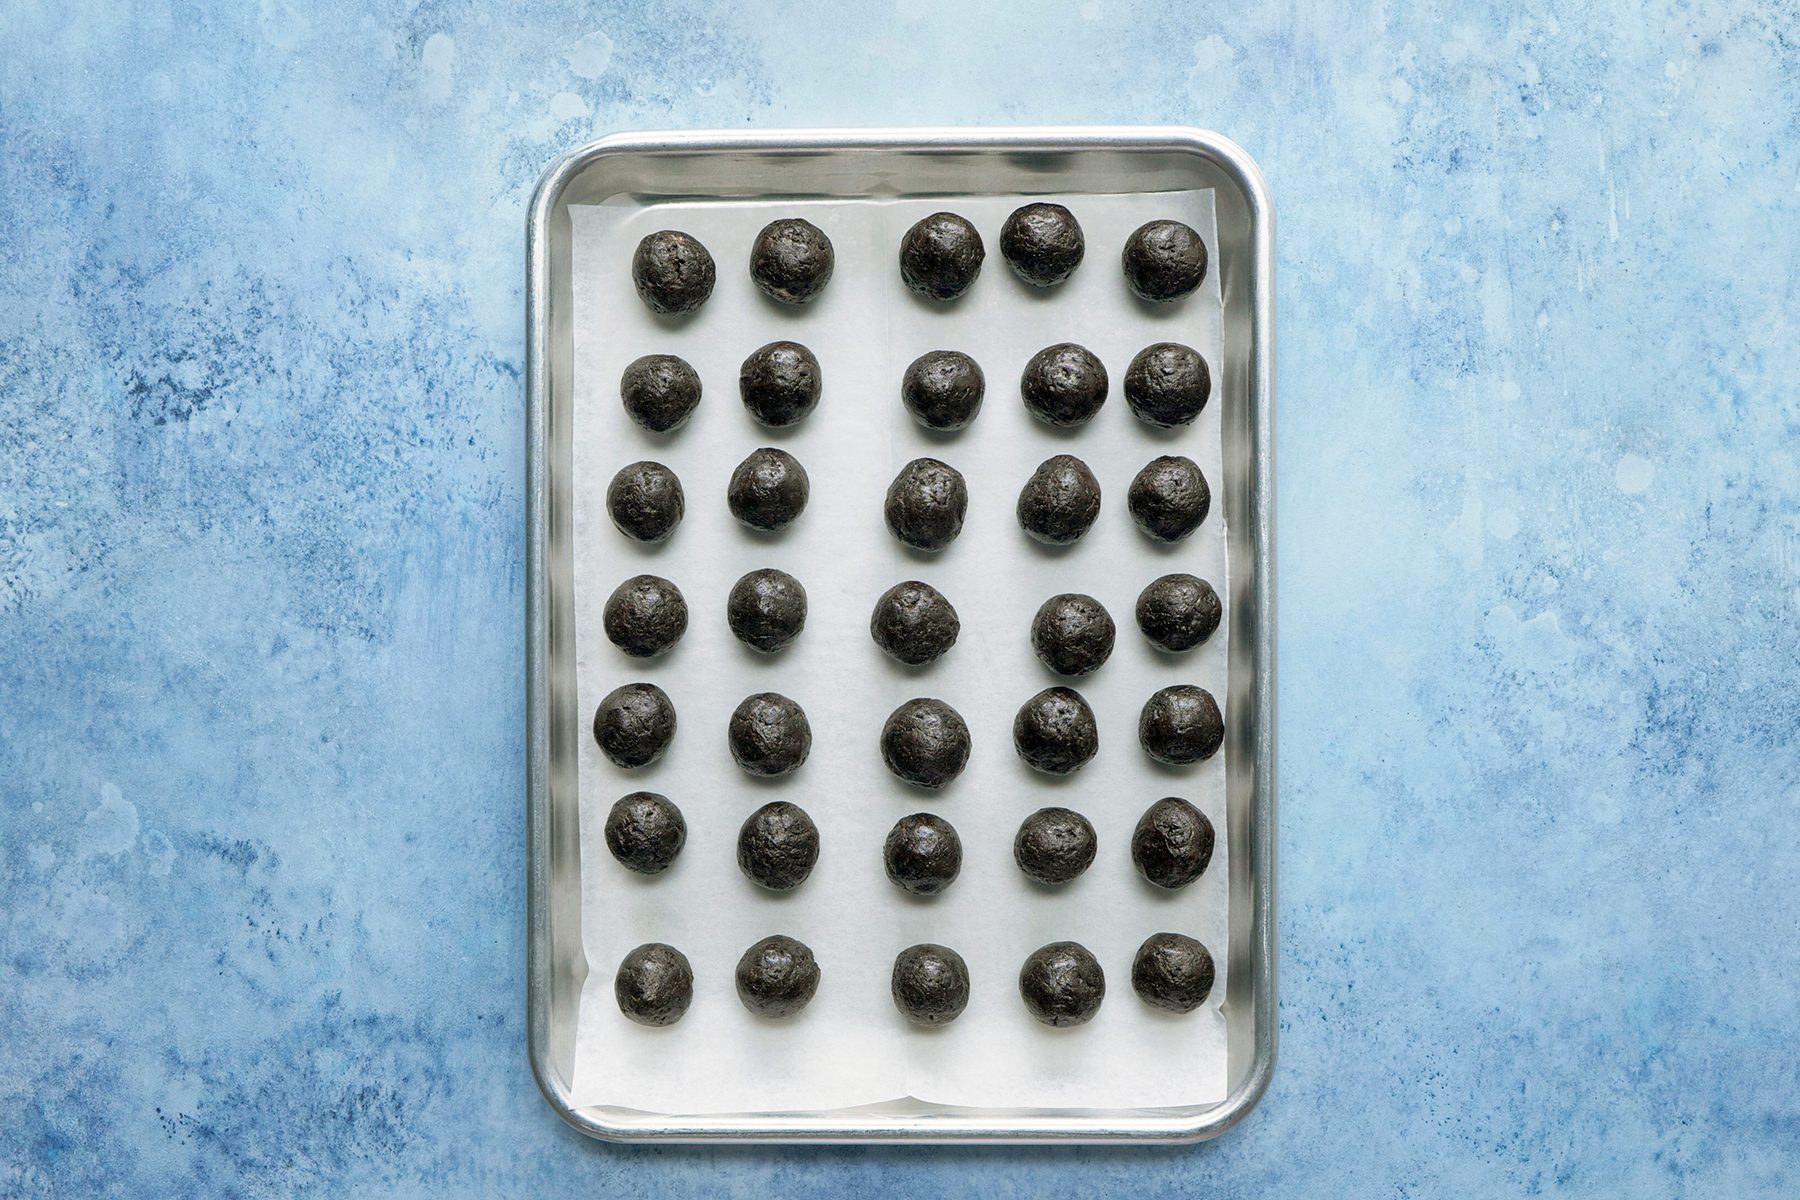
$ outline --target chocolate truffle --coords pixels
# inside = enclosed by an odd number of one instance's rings
[[[883,514],[891,531],[903,543],[920,550],[937,551],[949,545],[961,532],[968,504],[968,490],[963,476],[954,468],[936,459],[920,457],[901,469],[887,490]]]
[[[658,686],[644,681],[615,687],[598,705],[592,726],[596,742],[609,760],[622,768],[636,768],[654,763],[664,755],[676,731],[676,713],[668,695]]]
[[[910,700],[897,707],[886,720],[880,735],[880,746],[883,760],[891,772],[905,781],[927,788],[942,788],[957,777],[966,765],[972,748],[967,723],[953,707],[939,699],[922,697]]]
[[[1168,797],[1157,801],[1146,810],[1134,828],[1131,846],[1132,859],[1140,874],[1153,885],[1172,890],[1189,885],[1203,873],[1211,858],[1215,836],[1213,827],[1206,816],[1183,798]]]
[[[957,214],[941,212],[923,218],[913,225],[903,237],[899,254],[900,271],[907,287],[919,296],[946,302],[960,296],[974,281],[979,273],[985,254],[981,237],[972,224]]]
[[[1072,213],[1062,205],[1050,203],[1031,203],[1018,208],[1009,217],[1001,230],[1000,247],[1004,258],[1021,279],[1037,287],[1048,287],[1065,281],[1081,263],[1086,249],[1082,229]]]
[[[1097,725],[1091,708],[1079,693],[1067,687],[1052,687],[1039,692],[1020,708],[1013,723],[1013,736],[1017,753],[1031,768],[1047,774],[1068,775],[1078,770],[1094,757],[1098,747]]]
[[[1106,398],[1109,384],[1104,366],[1092,352],[1075,343],[1062,343],[1043,348],[1029,360],[1021,376],[1021,394],[1028,410],[1037,418],[1057,428],[1074,428],[1086,423],[1099,412]]]
[[[1134,958],[1132,969],[1132,984],[1139,997],[1152,1007],[1175,1013],[1189,1013],[1204,1003],[1213,986],[1215,973],[1212,956],[1202,943],[1185,935],[1163,932],[1152,935],[1141,944]]]
[[[1124,381],[1124,392],[1129,408],[1140,420],[1157,427],[1170,428],[1185,425],[1193,421],[1203,409],[1210,395],[1211,379],[1206,362],[1196,350],[1178,343],[1162,342],[1150,346],[1139,352],[1130,363]]]
[[[765,777],[782,776],[794,771],[806,761],[811,749],[812,735],[809,722],[801,706],[790,698],[776,692],[756,693],[744,699],[733,712],[728,724],[728,744],[735,762],[750,775]]]
[[[960,633],[960,620],[952,604],[931,585],[916,580],[902,582],[889,589],[878,599],[871,617],[870,634],[875,643],[892,658],[909,665],[919,665],[935,661],[954,645]]]
[[[606,500],[609,516],[620,531],[637,541],[654,544],[665,541],[681,521],[685,511],[685,497],[679,480],[674,472],[662,464],[649,461],[640,461],[625,466],[616,473],[608,487]]]
[[[685,424],[701,400],[702,389],[699,377],[690,364],[675,355],[653,354],[640,357],[627,366],[621,377],[620,394],[626,413],[642,428],[655,433],[668,433]]]
[[[671,581],[658,576],[645,574],[626,579],[613,591],[603,609],[603,625],[607,637],[626,654],[636,657],[651,657],[665,653],[675,645],[686,631],[689,619],[688,608],[682,593]]]
[[[1204,689],[1193,685],[1176,685],[1158,690],[1144,705],[1139,719],[1139,735],[1142,746],[1153,759],[1169,765],[1184,765],[1208,759],[1219,749],[1224,737],[1222,714],[1212,695]]]
[[[1187,538],[1204,520],[1210,508],[1210,489],[1197,464],[1184,456],[1161,456],[1148,463],[1133,480],[1128,490],[1127,503],[1133,519],[1143,532],[1160,541],[1171,543]]]
[[[888,879],[911,895],[932,896],[946,890],[959,874],[962,861],[962,847],[959,836],[949,822],[932,813],[916,813],[899,820],[888,833],[883,846],[884,864]]]
[[[1099,482],[1083,461],[1071,455],[1059,454],[1042,462],[1025,483],[1017,500],[1016,513],[1019,524],[1034,540],[1051,545],[1067,545],[1081,538],[1093,524],[1101,508],[1101,492]]]
[[[1219,625],[1223,613],[1220,598],[1208,582],[1190,574],[1174,573],[1157,578],[1141,592],[1136,603],[1136,620],[1144,636],[1159,649],[1177,653],[1189,650],[1207,641]]]
[[[692,313],[710,297],[716,281],[716,269],[712,256],[698,240],[681,231],[662,230],[645,236],[637,246],[632,262],[633,282],[642,301],[653,312],[666,315]]]
[[[775,221],[765,226],[753,244],[750,261],[750,274],[757,288],[774,300],[796,305],[808,303],[822,291],[832,276],[835,260],[832,243],[823,231],[805,219],[789,218]]]
[[[1065,593],[1049,598],[1038,609],[1031,627],[1032,646],[1039,659],[1054,672],[1067,676],[1085,676],[1097,670],[1106,662],[1113,650],[1116,636],[1115,624],[1103,605],[1092,596],[1076,593]]]
[[[693,973],[689,961],[681,951],[662,943],[648,943],[630,950],[622,960],[615,977],[615,997],[622,1014],[638,1024],[655,1027],[671,1025],[680,1020],[690,1006],[693,995]]]
[[[897,954],[891,977],[891,993],[897,1009],[912,1024],[924,1027],[942,1026],[955,1020],[965,1009],[970,995],[970,977],[966,962],[957,952],[941,945],[925,943],[909,947]]]
[[[772,567],[748,572],[735,583],[727,597],[727,622],[735,637],[752,648],[768,655],[782,650],[799,637],[804,628],[808,610],[807,593],[799,581],[787,573]]]
[[[1105,994],[1104,972],[1095,957],[1084,947],[1073,941],[1059,941],[1042,946],[1026,959],[1019,976],[1020,993],[1027,1009],[1036,1020],[1054,1027],[1068,1027],[1086,1024],[1098,1011]]]
[[[782,935],[772,935],[752,945],[739,960],[735,972],[735,983],[740,1000],[749,1011],[759,1016],[774,1018],[791,1016],[803,1010],[815,995],[820,981],[821,972],[811,949],[796,939]]]
[[[941,431],[961,430],[975,420],[985,393],[985,376],[978,364],[966,354],[951,350],[934,350],[920,356],[909,365],[902,380],[902,402],[909,414],[922,426]]]
[[[803,467],[791,454],[776,448],[764,447],[751,452],[733,471],[728,486],[728,503],[733,516],[746,526],[763,531],[779,530],[797,518],[806,506],[810,491],[809,479]]]
[[[1197,232],[1179,221],[1159,220],[1143,224],[1128,237],[1122,253],[1122,264],[1127,283],[1134,294],[1147,301],[1166,302],[1177,300],[1198,288],[1205,277],[1208,259],[1206,246]]]
[[[685,821],[678,807],[664,795],[646,791],[639,791],[622,796],[612,807],[604,826],[605,842],[616,860],[627,869],[646,875],[659,874],[671,865],[684,845],[687,831]]]
[[[740,827],[737,845],[737,862],[744,875],[759,886],[772,891],[786,891],[797,887],[807,879],[817,862],[820,846],[819,831],[807,813],[797,805],[782,800],[765,805],[753,812]]]
[[[1084,873],[1096,858],[1097,836],[1091,823],[1081,814],[1063,807],[1046,807],[1028,816],[1018,829],[1014,843],[1014,857],[1021,871],[1029,878],[1046,885],[1060,885],[1071,881]]]
[[[806,347],[791,341],[776,341],[760,347],[746,358],[740,368],[739,384],[742,401],[753,418],[767,427],[784,428],[797,424],[813,411],[819,400],[822,387],[822,376],[818,360]]]

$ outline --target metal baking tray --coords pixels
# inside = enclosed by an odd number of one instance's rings
[[[1241,148],[1213,132],[1174,127],[832,130],[618,134],[584,145],[550,166],[536,190],[528,219],[527,564],[528,1045],[531,1068],[545,1098],[563,1120],[590,1137],[632,1142],[1183,1142],[1215,1137],[1248,1114],[1268,1086],[1276,1047],[1275,862],[1275,648],[1273,556],[1273,211],[1261,173]],[[1230,578],[1226,788],[1230,941],[1226,988],[1228,1097],[1220,1103],[1197,1107],[1116,1110],[951,1108],[908,1101],[831,1111],[678,1116],[570,1103],[577,1007],[589,967],[583,950],[576,758],[582,722],[575,706],[571,508],[572,345],[571,206],[623,200],[647,205],[672,199],[835,198],[1174,191],[1209,188],[1214,194],[1225,355],[1214,376],[1225,450],[1224,476],[1214,493],[1226,516]]]

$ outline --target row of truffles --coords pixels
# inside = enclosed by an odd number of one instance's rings
[[[950,302],[965,294],[978,278],[987,252],[982,237],[968,218],[940,211],[920,219],[903,235],[897,256],[901,277],[910,291],[931,301]],[[803,218],[785,218],[768,223],[752,242],[748,273],[759,291],[780,304],[805,305],[821,295],[835,271],[835,250],[826,232]],[[718,278],[714,257],[698,239],[683,231],[663,230],[644,236],[634,252],[631,270],[635,289],[647,308],[660,315],[686,315],[699,310],[711,296]],[[1129,235],[1120,255],[1126,284],[1142,300],[1163,303],[1176,301],[1194,292],[1205,279],[1209,258],[1203,239],[1190,225],[1163,218],[1143,224]],[[1000,235],[1001,253],[1018,278],[1037,288],[1055,287],[1070,278],[1085,258],[1085,234],[1072,212],[1063,205],[1039,202],[1020,207],[1007,218]]]
[[[1018,979],[1020,998],[1033,1019],[1054,1028],[1085,1025],[1098,1012],[1106,992],[1105,974],[1097,958],[1079,942],[1057,941],[1040,947],[1024,960]],[[749,1012],[763,1018],[788,1018],[804,1010],[818,992],[823,972],[811,948],[794,937],[776,934],[762,939],[748,948],[737,962],[733,978],[739,999]],[[965,1011],[972,991],[968,963],[953,948],[923,942],[900,951],[890,975],[890,994],[899,1013],[917,1027],[948,1025]],[[1131,970],[1132,987],[1144,1004],[1181,1015],[1198,1009],[1211,993],[1216,971],[1210,951],[1194,937],[1162,931],[1146,938],[1134,954]],[[616,971],[614,993],[622,1014],[642,1026],[672,1026],[684,1016],[693,1001],[694,972],[683,952],[665,943],[647,943],[627,952]]]

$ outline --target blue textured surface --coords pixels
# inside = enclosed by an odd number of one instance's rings
[[[709,6],[300,3],[173,7],[13,2],[0,15],[0,1195],[697,1194],[1379,1196],[1615,1192],[1639,1197],[1792,1195],[1800,1172],[1800,761],[1800,363],[1795,316],[1800,276],[1800,18],[1773,5],[1371,5],[1346,15],[1269,4],[1240,14],[1093,1],[970,18],[974,4],[819,5],[790,43],[770,1]],[[523,1059],[522,282],[524,203],[541,168],[577,141],[619,127],[1182,121],[1227,131],[1262,162],[1279,208],[1283,1049],[1272,1091],[1244,1127],[1197,1151],[613,1150],[566,1132],[536,1095]]]

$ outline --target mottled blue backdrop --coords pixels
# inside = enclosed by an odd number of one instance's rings
[[[68,3],[11,0],[0,16],[0,1195],[871,1195],[1420,1196],[1614,1192],[1639,1197],[1792,1195],[1800,1182],[1800,683],[1800,16],[1776,3],[1297,5],[850,3]],[[1226,131],[1262,162],[1279,209],[1282,1052],[1271,1092],[1244,1126],[1206,1148],[1172,1151],[622,1150],[585,1142],[554,1119],[527,1075],[523,1025],[522,241],[528,191],[553,157],[598,133],[632,127],[1178,121]]]

